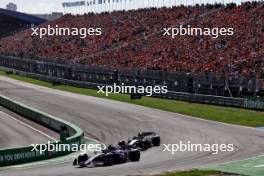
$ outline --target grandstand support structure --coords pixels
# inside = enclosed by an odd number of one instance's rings
[[[47,20],[37,17],[23,13],[12,11],[0,8],[0,38],[5,37],[11,35],[15,32],[16,32],[27,29],[28,28],[32,25],[36,25],[41,24],[47,22]]]

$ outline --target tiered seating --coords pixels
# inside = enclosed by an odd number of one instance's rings
[[[56,21],[50,22],[38,27],[43,27],[48,25],[63,27],[92,27],[96,28],[101,27],[103,34],[100,36],[90,36],[84,39],[77,36],[53,36],[41,38],[31,36],[31,30],[27,30],[6,38],[0,40],[0,54],[13,55],[23,57],[38,57],[64,59],[70,59],[78,63],[115,68],[129,68],[150,69],[170,71],[199,72],[209,72],[230,74],[235,76],[240,74],[245,76],[254,75],[260,76],[264,71],[264,3],[252,3],[245,3],[240,6],[229,5],[224,7],[220,5],[185,7],[183,6],[179,7],[155,9],[143,9],[127,12],[123,11],[100,14],[88,14],[80,16],[75,16],[67,15]],[[162,35],[164,27],[176,27],[182,24],[189,24],[193,27],[228,28],[234,28],[234,36],[219,36],[216,40],[209,36],[178,36],[173,39],[171,37]]]

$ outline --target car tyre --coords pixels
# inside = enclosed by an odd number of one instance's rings
[[[160,140],[161,142],[160,137],[161,136],[156,136],[152,138],[152,145],[155,146],[160,146]]]
[[[130,161],[135,162],[139,161],[140,159],[140,151],[138,150],[133,150],[131,151],[130,151],[128,156]]]

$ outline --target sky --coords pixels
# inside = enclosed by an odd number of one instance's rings
[[[67,0],[0,0],[0,8],[6,8],[6,5],[10,2],[17,4],[18,9],[17,10],[21,12],[32,13],[36,14],[41,13],[41,14],[45,13],[58,12],[63,12],[62,3],[63,2],[67,2]]]
[[[11,2],[16,4],[18,8],[17,11],[32,14],[45,14],[55,12],[65,12],[62,5],[63,2],[67,2],[82,1],[82,0],[0,0],[0,8],[6,8],[6,5]],[[178,3],[189,4],[189,5],[203,2],[206,3],[208,2],[213,3],[217,1],[218,2],[226,2],[224,3],[233,2],[237,2],[246,1],[244,0],[134,0],[138,2],[137,6],[146,6],[147,3],[154,3],[155,7],[158,3],[158,6],[162,6],[162,3],[168,4],[171,3],[177,4]],[[122,9],[126,9],[136,7],[135,2],[134,4],[132,0],[127,0],[125,1],[131,4],[123,5],[120,3],[113,6],[106,4],[102,8],[101,6],[85,7],[84,9],[72,9],[68,9],[73,11],[66,11],[66,12],[75,13],[75,12],[79,13],[80,11],[81,10],[83,13],[88,10],[89,11],[93,11],[98,12],[103,9],[105,8],[107,11],[110,7],[111,10],[116,10],[122,8]],[[83,0],[85,1],[90,1],[88,0]],[[108,0],[106,0],[107,3]],[[123,0],[124,3],[125,0]]]

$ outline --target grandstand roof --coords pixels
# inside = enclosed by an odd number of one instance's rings
[[[46,22],[47,20],[37,17],[36,17],[32,15],[27,14],[19,12],[13,11],[8,10],[0,8],[0,15],[3,15],[16,18],[24,21],[31,24],[40,24]]]

